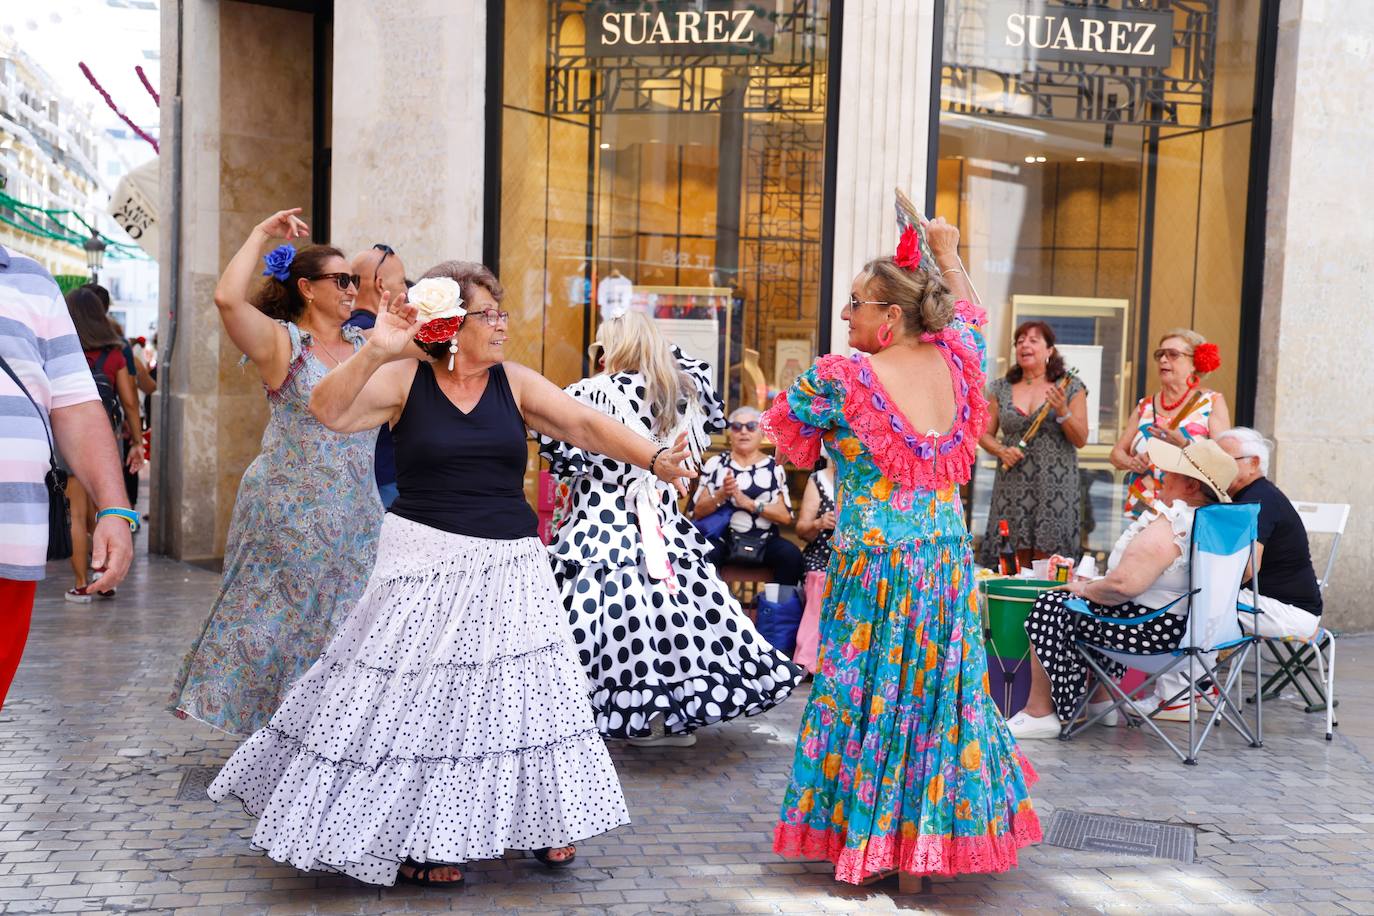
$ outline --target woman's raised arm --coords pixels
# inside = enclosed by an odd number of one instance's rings
[[[225,268],[214,291],[214,300],[225,328],[234,343],[258,369],[265,384],[274,388],[280,385],[289,368],[291,350],[289,337],[285,329],[251,304],[248,300],[250,286],[254,279],[264,244],[274,239],[291,239],[308,236],[309,228],[298,216],[300,207],[277,212],[256,226]]]

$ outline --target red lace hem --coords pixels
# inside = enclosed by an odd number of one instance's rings
[[[1013,816],[1010,832],[995,836],[964,837],[922,834],[911,837],[892,835],[871,838],[858,848],[846,848],[847,831],[816,830],[806,825],[776,824],[774,836],[774,852],[789,858],[821,858],[834,863],[836,880],[857,885],[875,873],[893,870],[918,875],[948,875],[1004,872],[1018,866],[1018,849],[1043,841],[1043,833],[1038,817],[1032,809]]]

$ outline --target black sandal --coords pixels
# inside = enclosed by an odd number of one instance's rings
[[[554,859],[550,857],[553,847],[546,847],[533,850],[533,854],[541,863],[550,868],[558,868],[566,866],[573,862],[576,857],[576,852],[575,848],[571,855],[564,859]]]
[[[407,875],[398,869],[397,877],[401,882],[420,886],[454,888],[463,886],[465,882],[465,877],[461,876],[456,880],[450,881],[432,880],[429,876],[435,869],[455,867],[447,863],[423,863],[408,859],[401,864],[401,868],[411,868],[415,872],[411,875]]]

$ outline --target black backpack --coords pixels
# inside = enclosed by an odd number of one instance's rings
[[[122,440],[124,434],[125,412],[112,379],[104,372],[104,367],[113,349],[109,348],[104,350],[91,366],[91,372],[100,400],[111,422],[113,431],[117,442]]]

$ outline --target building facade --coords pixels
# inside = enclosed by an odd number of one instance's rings
[[[1358,394],[1374,373],[1359,360],[1374,334],[1357,314],[1370,284],[1366,240],[1374,221],[1353,204],[1372,186],[1356,163],[1369,131],[1355,104],[1370,87],[1373,31],[1313,0],[1158,0],[1090,5],[989,0],[531,0],[260,5],[196,0],[163,11],[163,135],[175,158],[163,162],[163,200],[178,199],[163,240],[165,327],[175,317],[159,488],[162,548],[191,560],[221,553],[235,490],[266,413],[261,394],[219,328],[210,293],[219,270],[256,220],[282,206],[305,205],[317,238],[352,251],[383,241],[400,252],[413,276],[444,257],[479,258],[496,269],[507,289],[512,355],[562,385],[585,374],[600,298],[629,296],[687,350],[711,362],[728,405],[761,404],[819,355],[843,344],[840,309],[857,269],[895,244],[894,188],[961,227],[963,259],[989,313],[990,374],[1007,370],[1012,328],[1030,317],[1049,321],[1092,392],[1090,443],[1082,455],[1088,549],[1105,551],[1121,528],[1121,479],[1105,458],[1137,400],[1158,388],[1149,353],[1169,328],[1193,327],[1220,346],[1224,366],[1212,379],[1237,417],[1276,439],[1275,479],[1295,498],[1355,504],[1331,596],[1332,622],[1349,627],[1374,624],[1353,593],[1372,558],[1351,546],[1374,531],[1374,489],[1354,458],[1374,427],[1374,412]],[[967,493],[973,531],[982,533],[993,468],[988,460]]]

